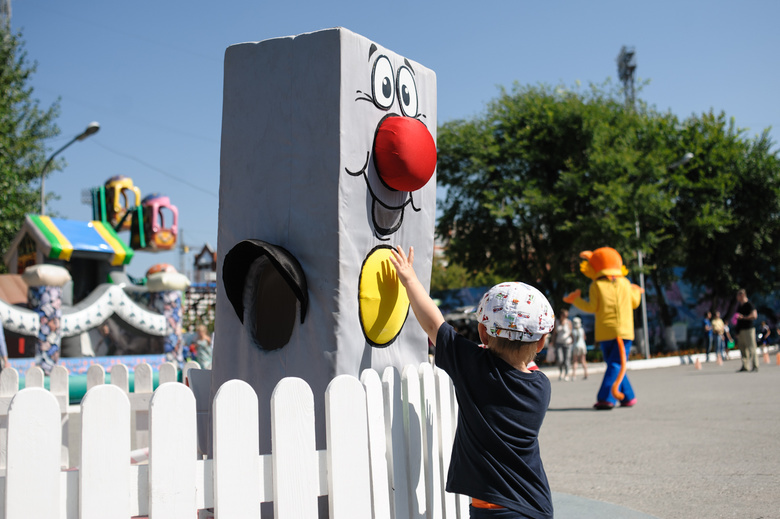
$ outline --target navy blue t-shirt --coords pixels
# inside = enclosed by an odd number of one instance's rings
[[[435,353],[435,363],[449,375],[453,382],[459,407],[458,420],[447,481],[446,490],[476,498],[516,511],[530,518],[543,519],[554,517],[550,489],[540,456],[538,433],[550,402],[551,390],[549,379],[540,371],[525,373],[516,369],[488,350],[470,341],[458,333],[445,322],[438,330]]]

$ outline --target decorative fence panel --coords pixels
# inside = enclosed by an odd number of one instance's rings
[[[89,389],[80,406],[80,453],[78,467],[62,471],[61,447],[68,444],[63,440],[62,409],[57,395],[40,387],[26,388],[10,396],[14,373],[0,379],[0,405],[10,398],[6,414],[0,413],[0,432],[7,443],[5,471],[0,470],[0,519],[56,518],[71,519],[150,517],[164,519],[217,517],[221,519],[261,517],[261,503],[272,502],[275,519],[317,518],[320,496],[327,496],[329,518],[405,519],[409,518],[452,519],[468,517],[468,499],[443,492],[457,413],[449,378],[428,364],[405,367],[402,374],[390,367],[381,374],[367,369],[359,379],[342,375],[332,380],[325,393],[327,448],[317,451],[315,441],[314,395],[304,380],[286,377],[277,385],[271,397],[272,453],[259,454],[258,397],[247,383],[232,379],[219,388],[212,403],[213,460],[199,454],[196,397],[186,385],[175,382],[162,383],[148,399],[148,462],[134,463],[132,415],[141,410],[126,389],[126,373],[117,369],[110,385],[96,383]]]

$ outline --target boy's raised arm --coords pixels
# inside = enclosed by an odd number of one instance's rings
[[[435,345],[437,333],[441,325],[445,320],[441,312],[419,281],[413,268],[414,250],[410,246],[408,258],[400,246],[393,250],[390,260],[396,269],[400,281],[405,288],[414,314],[431,341]]]

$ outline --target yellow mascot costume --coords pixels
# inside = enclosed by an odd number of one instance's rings
[[[607,367],[594,408],[604,410],[612,409],[617,404],[627,407],[633,406],[637,401],[626,373],[626,362],[634,336],[633,310],[639,306],[642,291],[640,287],[630,283],[626,277],[628,272],[619,253],[614,249],[606,246],[592,251],[583,251],[579,256],[584,259],[580,266],[582,273],[592,280],[589,290],[589,301],[584,300],[581,296],[581,291],[577,290],[564,297],[564,301],[583,311],[595,314],[595,341],[599,344]]]

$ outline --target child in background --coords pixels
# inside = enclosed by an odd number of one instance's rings
[[[197,347],[195,356],[196,360],[202,369],[211,369],[212,361],[212,350],[211,337],[208,332],[208,328],[203,324],[199,324],[196,328],[197,337],[196,342]]]
[[[716,311],[711,322],[712,330],[715,343],[716,359],[726,360],[725,337],[725,324],[721,317],[720,312]]]
[[[414,314],[435,347],[435,365],[445,371],[452,379],[459,407],[458,419],[447,480],[446,491],[471,496],[470,518],[553,518],[553,510],[550,489],[540,456],[538,433],[550,402],[551,388],[549,380],[542,371],[528,368],[554,326],[555,316],[546,298],[536,289],[519,281],[498,284],[484,295],[477,309],[479,337],[488,347],[483,348],[459,334],[444,320],[443,315],[420,283],[413,269],[414,250],[410,248],[408,257],[399,246],[390,258],[406,291]]]
[[[578,316],[576,316],[572,319],[573,325],[572,335],[573,339],[572,364],[573,366],[571,380],[575,380],[577,364],[581,362],[584,372],[583,380],[588,378],[587,369],[587,348],[585,335],[585,331],[582,325],[582,319]]]
[[[568,309],[561,309],[555,323],[555,328],[552,337],[552,342],[555,346],[555,359],[559,369],[559,380],[569,381],[570,377],[569,373],[571,367],[573,340],[572,331],[572,323],[568,316]]]
[[[771,334],[771,329],[764,319],[762,320],[758,336],[758,344],[760,347],[762,355],[767,356],[768,352],[769,337]]]

